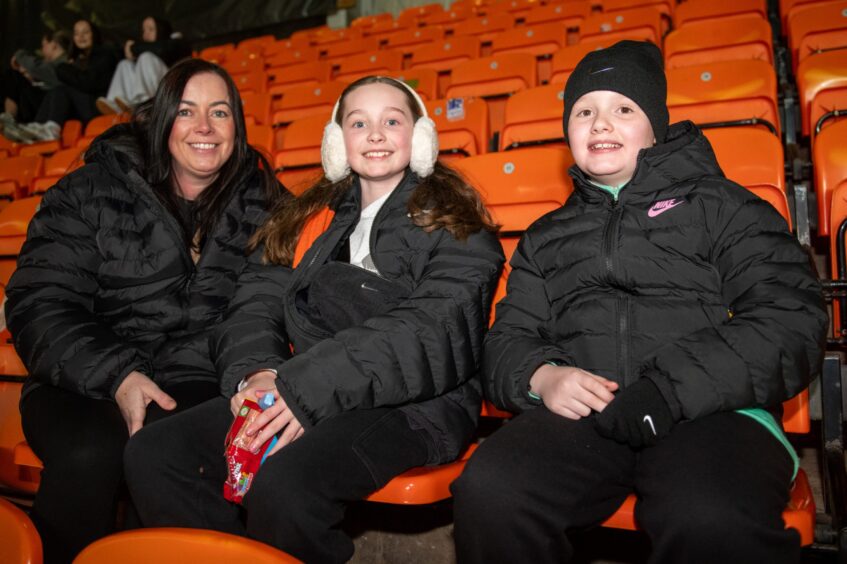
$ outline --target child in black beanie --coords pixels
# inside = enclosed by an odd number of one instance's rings
[[[707,140],[690,121],[669,125],[661,51],[650,43],[624,41],[584,57],[565,86],[563,125],[576,165],[570,169],[576,189],[564,206],[537,220],[523,237],[513,257],[507,296],[497,305],[496,320],[486,340],[483,362],[485,394],[497,407],[519,414],[480,446],[454,485],[456,547],[460,562],[566,562],[573,552],[566,533],[603,523],[630,493],[637,493],[636,518],[652,542],[652,562],[798,562],[800,536],[781,521],[798,460],[781,430],[781,403],[803,390],[819,371],[827,319],[818,282],[810,270],[808,257],[771,205],[724,177]]]

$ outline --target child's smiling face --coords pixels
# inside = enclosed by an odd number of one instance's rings
[[[621,186],[631,179],[635,171],[639,150],[653,146],[656,142],[650,121],[641,108],[629,98],[617,92],[605,90],[587,92],[575,102],[568,121],[568,137],[570,148],[577,166],[598,183],[615,187]]]

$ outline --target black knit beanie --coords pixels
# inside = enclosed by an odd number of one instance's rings
[[[589,53],[579,62],[567,82],[564,92],[564,103],[563,126],[566,141],[568,120],[574,104],[586,93],[599,90],[607,90],[620,93],[633,100],[644,112],[650,121],[657,143],[663,143],[668,129],[669,115],[666,103],[667,95],[667,84],[661,51],[652,42],[625,40],[604,49]]]

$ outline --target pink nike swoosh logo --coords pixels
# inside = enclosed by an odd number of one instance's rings
[[[671,200],[665,200],[655,203],[648,211],[648,217],[653,218],[683,203],[683,200],[669,199]]]

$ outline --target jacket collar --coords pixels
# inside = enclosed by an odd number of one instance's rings
[[[691,121],[682,121],[671,126],[665,142],[640,151],[637,157],[637,165],[633,177],[620,192],[619,201],[653,200],[655,193],[684,181],[706,176],[724,176],[709,142],[699,129]],[[581,169],[574,165],[568,170],[575,182],[575,186],[581,197],[587,201],[605,201],[609,197],[604,191],[591,183]]]
[[[358,219],[361,211],[361,186],[359,176],[353,173],[351,187],[343,193],[340,198],[330,206],[339,217]],[[389,210],[404,207],[411,193],[419,183],[419,179],[411,170],[407,168],[403,177],[397,186],[391,193],[381,209]]]

